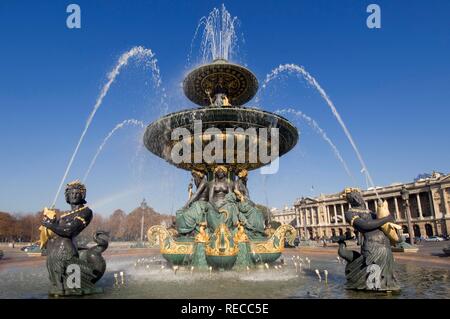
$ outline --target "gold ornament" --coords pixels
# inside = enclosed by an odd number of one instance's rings
[[[191,172],[192,175],[196,175],[200,177],[201,178],[203,178],[205,174],[204,172],[196,169],[193,169]]]
[[[214,248],[208,245],[205,250],[207,256],[236,256],[239,251],[238,245],[231,245],[231,233],[225,224],[220,224],[215,231],[214,235],[215,237]]]
[[[223,106],[231,106],[231,103],[230,105],[229,100],[227,96],[223,95],[222,98],[223,102]]]
[[[173,238],[171,234],[164,226],[160,225],[156,225],[149,228],[147,235],[150,245],[153,246],[159,242],[160,250],[161,254],[168,254],[166,255],[175,254],[188,254],[188,255],[193,253],[193,246],[194,242],[176,242]]]
[[[248,176],[248,172],[247,169],[243,169],[239,171],[238,176],[240,178],[246,177]]]
[[[293,245],[296,235],[296,231],[294,227],[288,224],[284,224],[277,228],[270,238],[268,240],[259,242],[251,242],[251,249],[253,253],[259,254],[278,253],[283,253],[284,249],[285,238],[287,237],[290,245]]]
[[[42,225],[38,228],[40,233],[39,238],[41,239],[39,240],[41,249],[44,248],[49,239],[55,235],[53,231]],[[53,220],[56,218],[56,211],[52,209],[45,207],[43,213],[44,217]]]
[[[395,244],[401,242],[401,239],[399,238],[397,230],[402,229],[402,227],[401,226],[391,222],[389,222],[380,227],[382,228],[381,229],[386,236],[388,237],[392,244]],[[387,201],[383,201],[380,206],[380,203],[377,204],[377,210],[376,214],[378,219],[383,218],[390,215],[390,213],[388,209],[388,205]]]
[[[228,168],[226,166],[222,165],[217,165],[214,169],[214,173],[215,173],[219,170],[221,170],[225,172],[226,173],[228,173]]]
[[[82,192],[83,195],[86,195],[86,189],[85,185],[78,180],[73,180],[75,181],[69,182],[66,186],[66,188],[70,188],[74,187],[78,189]]]
[[[346,195],[353,192],[361,192],[359,188],[356,188],[349,187],[345,188],[343,192],[342,192],[340,197],[342,198],[346,198]]]
[[[204,222],[200,224],[200,228],[199,232],[195,237],[195,242],[200,243],[205,243],[209,242],[210,238],[206,231],[206,226],[207,226],[206,222]]]
[[[245,229],[243,225],[240,223],[239,222],[238,229],[238,230],[235,235],[233,239],[235,243],[248,242],[249,242],[249,239],[246,233],[245,234]]]

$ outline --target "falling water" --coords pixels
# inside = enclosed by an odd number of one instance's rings
[[[132,125],[137,126],[143,129],[145,126],[143,122],[138,120],[132,119],[128,119],[118,124],[110,131],[101,144],[97,150],[97,151],[90,164],[84,176],[83,181],[84,182],[86,181],[99,155],[108,141],[114,134],[116,131],[128,125]]]
[[[366,174],[367,179],[373,188],[378,199],[380,198],[374,184],[366,165],[360,153],[358,148],[355,143],[350,133],[332,101],[324,90],[312,75],[305,70],[303,66],[299,66],[294,64],[285,64],[279,66],[271,71],[267,76],[262,86],[264,88],[274,79],[278,77],[281,73],[285,72],[292,73],[300,75],[311,85],[318,91],[321,96],[326,102],[330,108],[333,114],[342,128],[355,152],[362,167],[362,171]]]
[[[200,49],[202,58],[202,64],[212,60],[221,59],[230,60],[237,43],[236,26],[237,28],[238,21],[237,17],[232,17],[223,4],[222,4],[221,8],[215,8],[210,12],[208,16],[204,16],[200,19],[191,43],[191,51],[192,53],[192,47],[197,36],[203,26],[202,40],[200,45]],[[188,64],[190,61],[190,52],[188,59]]]
[[[157,61],[152,51],[141,46],[133,47],[133,48],[121,55],[117,63],[110,73],[107,75],[108,81],[102,88],[94,106],[88,118],[77,145],[70,159],[53,201],[52,206],[55,206],[56,202],[65,180],[86,134],[89,127],[97,111],[100,107],[104,98],[108,92],[112,84],[119,73],[122,67],[127,65],[128,61],[131,57],[136,57],[140,61],[146,61],[145,66],[151,68],[156,87],[159,87],[161,83],[159,68],[157,66]]]
[[[354,181],[354,178],[349,169],[346,163],[342,157],[338,149],[327,135],[325,131],[320,127],[316,121],[302,112],[301,111],[289,108],[290,109],[283,109],[275,111],[275,113],[282,114],[290,113],[302,118],[310,127],[322,137],[324,141],[325,141],[329,144],[338,160],[340,161],[349,177]]]

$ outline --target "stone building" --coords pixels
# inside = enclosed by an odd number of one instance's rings
[[[401,196],[400,192],[404,184],[409,193],[409,199],[414,235],[418,237],[422,236],[426,237],[435,235],[446,236],[450,229],[450,174],[445,175],[438,173],[433,173],[430,177],[420,179],[412,183],[402,184],[398,183],[383,187],[377,187],[376,190],[380,197],[388,202],[389,211],[393,214],[397,224],[402,225],[404,234],[408,233],[406,214],[406,206]],[[353,230],[345,221],[343,213],[349,209],[348,205],[344,199],[340,197],[341,193],[325,195],[313,198],[305,198],[299,199],[294,203],[295,213],[290,221],[283,223],[290,223],[297,228],[302,239],[307,233],[307,238],[316,238],[347,234],[354,235]],[[369,189],[362,192],[368,209],[375,212],[375,205],[377,198],[374,189]]]
[[[277,209],[275,208],[271,209],[271,217],[273,221],[276,221],[282,224],[287,224],[292,223],[296,216],[296,212],[294,207],[288,207],[287,205],[282,209]]]

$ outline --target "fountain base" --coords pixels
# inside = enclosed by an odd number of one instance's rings
[[[194,237],[173,237],[165,227],[160,225],[152,226],[148,231],[148,237],[151,245],[159,244],[161,255],[172,265],[194,266],[199,270],[207,270],[206,264],[214,269],[235,270],[242,269],[248,267],[254,267],[259,264],[266,264],[274,263],[281,255],[284,250],[284,245],[286,238],[291,245],[295,239],[296,231],[291,225],[282,225],[266,240],[261,240],[255,241],[239,242],[236,235],[232,238],[230,231],[222,223],[216,230],[209,241],[205,243],[196,243]]]

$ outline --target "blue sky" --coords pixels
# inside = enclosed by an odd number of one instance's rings
[[[108,73],[122,53],[137,45],[148,47],[156,54],[164,86],[169,94],[169,112],[194,106],[182,95],[180,84],[190,66],[187,59],[198,20],[223,3],[231,14],[239,18],[240,48],[235,60],[248,66],[262,82],[270,71],[279,64],[292,63],[302,65],[317,79],[336,105],[360,149],[376,185],[411,181],[417,174],[434,170],[448,172],[450,160],[449,134],[450,66],[450,1],[375,1],[381,8],[382,29],[368,29],[366,7],[371,1],[73,1],[81,6],[82,29],[68,29],[65,24],[68,1],[6,1],[0,2],[0,112],[1,116],[0,137],[0,211],[34,212],[51,203],[72,152]],[[280,78],[260,93],[260,106],[269,111],[290,107],[300,110],[317,121],[338,148],[351,170],[356,181],[349,178],[324,140],[302,121],[288,115],[301,131],[300,141],[296,148],[282,159],[279,173],[264,179],[257,171],[250,174],[250,191],[254,201],[278,207],[293,203],[298,196],[335,192],[351,185],[365,187],[365,180],[355,155],[341,129],[318,93],[294,76]],[[107,215],[117,208],[129,210],[137,206],[143,197],[157,210],[163,213],[172,213],[186,201],[189,173],[171,167],[142,148],[141,131],[133,126],[117,132],[106,146],[88,180],[88,201],[98,213]],[[82,178],[101,141],[117,123],[132,117],[149,124],[160,115],[160,93],[153,88],[150,71],[131,62],[116,79],[95,118],[67,179]],[[199,38],[194,41],[193,60],[199,57]],[[67,208],[61,195],[57,206]]]

